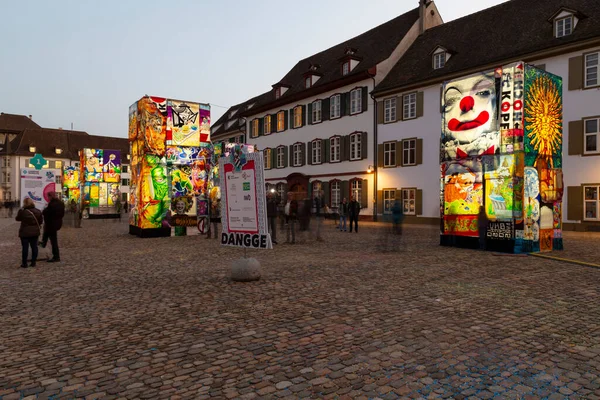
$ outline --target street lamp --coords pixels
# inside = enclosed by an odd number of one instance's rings
[[[369,174],[373,172],[374,172],[375,168],[373,167],[375,166],[369,165],[367,170],[367,174],[368,172]]]

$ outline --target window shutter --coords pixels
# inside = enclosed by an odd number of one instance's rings
[[[302,126],[306,125],[307,117],[306,111],[306,107],[307,106],[303,105],[301,106],[302,114],[301,126]]]
[[[577,121],[570,121],[568,127],[568,155],[579,155],[583,154],[584,143],[583,142],[584,137],[583,130],[583,123],[582,119]]]
[[[325,205],[331,206],[330,201],[330,183],[328,182],[322,182],[322,187],[323,195],[322,199],[323,201],[323,205],[327,204]]]
[[[403,141],[401,140],[402,141],[397,141],[396,146],[396,165],[402,167],[403,165],[403,154],[404,156],[403,147]]]
[[[323,157],[322,162],[325,163],[329,163],[330,161],[330,139],[326,139],[322,141],[322,155]]]
[[[403,104],[404,96],[400,95],[402,96],[398,96],[396,104],[397,104],[397,107],[399,107],[399,111],[397,108],[397,120],[403,120],[404,118],[404,109]]]
[[[276,132],[277,132],[277,114],[273,114],[275,115],[271,115],[271,133]]]
[[[340,139],[340,160],[343,161],[347,161],[349,158],[349,151],[347,151],[347,145],[348,137],[346,136],[341,136]]]
[[[289,119],[290,123],[289,125],[290,129],[295,129],[294,126],[295,123],[294,108],[291,108],[289,111]]]
[[[249,121],[249,128],[248,130],[251,138],[252,137],[254,136],[253,127],[253,121]]]
[[[259,129],[258,136],[263,136],[264,134],[264,118],[259,118]]]
[[[361,208],[368,208],[369,201],[368,190],[368,179],[363,179],[362,181],[361,196]]]
[[[416,146],[415,150],[416,154],[416,164],[419,165],[423,163],[423,139],[416,139]]]
[[[377,147],[377,167],[380,168],[384,167],[384,144],[378,144]]]
[[[308,125],[312,125],[312,114],[313,104],[311,103],[309,103],[307,109],[308,109],[307,122]]]
[[[291,144],[293,145],[289,145],[289,149],[288,153],[289,159],[289,166],[292,167],[294,166],[294,155],[293,146],[295,145]]]
[[[313,142],[309,142],[305,144],[305,149],[309,150],[308,151],[308,155],[307,164],[311,165],[313,164],[312,159],[312,150]]]
[[[331,99],[327,98],[323,100],[322,99],[321,107],[322,121],[325,121],[330,119],[330,100]]]
[[[424,100],[424,93],[422,92],[417,92],[416,101],[416,117],[418,118],[423,116]]]
[[[306,163],[306,155],[307,143],[302,143],[301,148],[301,164],[303,167]]]
[[[440,113],[442,113],[444,112],[444,108],[443,93],[444,85],[440,85],[440,102],[439,100]]]
[[[292,166],[289,163],[289,149],[287,146],[283,146],[284,152],[284,167]]]
[[[283,111],[284,115],[284,125],[283,130],[289,129],[289,118],[288,111],[286,110]]]
[[[382,124],[385,122],[384,121],[385,101],[381,101],[374,103],[376,104],[375,106],[377,110],[377,124]]]
[[[583,64],[584,56],[577,56],[569,59],[568,90],[578,90],[583,88],[583,71],[584,67]]]
[[[583,190],[581,186],[568,186],[567,189],[567,201],[568,205],[567,210],[567,219],[571,221],[581,221],[583,218]]]
[[[416,189],[415,209],[415,214],[418,215],[422,215],[423,213],[423,194],[421,189]]]
[[[377,213],[379,214],[383,214],[383,192],[382,190],[378,190],[377,193]]]
[[[345,197],[348,201],[349,199],[349,181],[341,181],[340,187],[341,191],[340,197],[340,203]]]
[[[341,116],[345,116],[350,114],[350,100],[349,102],[350,93],[348,92],[346,93],[342,93],[340,97],[341,108],[340,113]]]
[[[271,149],[270,153],[271,155],[271,168],[276,168],[277,166],[277,150],[275,149]]]
[[[368,136],[367,132],[362,132],[361,137],[361,159],[366,159],[368,154]]]
[[[361,102],[362,100],[361,108],[361,112],[363,112],[367,111],[368,107],[368,87],[362,87]]]

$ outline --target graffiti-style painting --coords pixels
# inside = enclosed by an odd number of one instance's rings
[[[168,112],[168,116],[167,123],[171,132],[171,140],[169,145],[180,146],[200,146],[200,136],[199,105],[195,103],[190,103],[168,100],[167,106]]]
[[[562,199],[564,192],[562,165],[562,78],[519,62],[486,72],[447,82],[443,85],[443,107],[441,142],[441,182],[442,244],[451,244],[456,242],[447,238],[454,236],[478,236],[484,236],[472,222],[479,217],[487,219],[486,247],[518,252],[548,251],[562,249],[561,219],[562,215]],[[475,247],[476,243],[472,242],[468,246]]]
[[[138,101],[138,118],[139,130],[138,135],[144,138],[145,150],[146,153],[163,156],[165,152],[166,132],[166,114],[162,109],[162,103],[165,99],[155,98],[161,102],[153,101],[151,97],[146,97]]]
[[[201,104],[199,109],[200,115],[200,143],[210,143],[210,106]]]
[[[102,181],[103,154],[102,150],[98,149],[84,149],[84,153],[85,165],[84,169],[85,173],[85,182],[98,182]]]
[[[203,156],[201,154],[201,149],[197,147],[168,146],[166,152],[166,160],[168,164],[189,164]]]
[[[109,150],[103,149],[103,181],[106,182],[113,183],[120,182],[121,166],[120,151],[116,150]]]
[[[139,211],[140,227],[144,229],[151,228],[160,228],[168,210],[170,202],[167,169],[166,164],[162,158],[154,155],[146,155],[142,166],[141,181],[141,190],[139,202]]]

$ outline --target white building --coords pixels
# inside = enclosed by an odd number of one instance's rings
[[[440,224],[440,176],[441,84],[445,81],[522,60],[563,77],[563,166],[565,191],[563,201],[563,229],[600,230],[600,80],[599,73],[600,45],[600,3],[596,0],[547,0],[541,1],[513,0],[430,29],[420,36],[374,92],[378,105],[377,127],[378,145],[377,201],[379,214],[389,213],[390,199],[399,198],[411,215],[407,221]],[[414,97],[422,99],[422,113],[413,111],[412,105]]]
[[[246,132],[246,142],[254,145],[265,154],[265,174],[267,186],[276,189],[283,200],[288,191],[294,192],[299,199],[314,197],[313,193],[321,191],[326,204],[335,209],[341,200],[353,196],[358,199],[364,209],[360,214],[364,217],[373,218],[374,188],[375,116],[374,103],[369,94],[384,78],[423,30],[442,22],[434,3],[423,1],[419,7],[356,37],[300,61],[266,93],[229,109],[227,113],[215,123],[212,140],[236,141],[241,132]]]

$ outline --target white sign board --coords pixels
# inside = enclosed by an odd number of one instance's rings
[[[54,192],[61,192],[61,171],[57,169],[42,169],[38,170],[33,168],[21,168],[21,191],[21,205],[23,205],[24,200],[27,198],[31,198],[37,208],[41,210],[45,208],[49,201],[49,193]]]
[[[221,244],[231,246],[262,249],[272,249],[272,244],[267,225],[266,202],[263,156],[262,152],[246,153],[233,151],[228,157],[219,158],[220,189],[222,194],[221,211],[222,232],[221,239]]]

